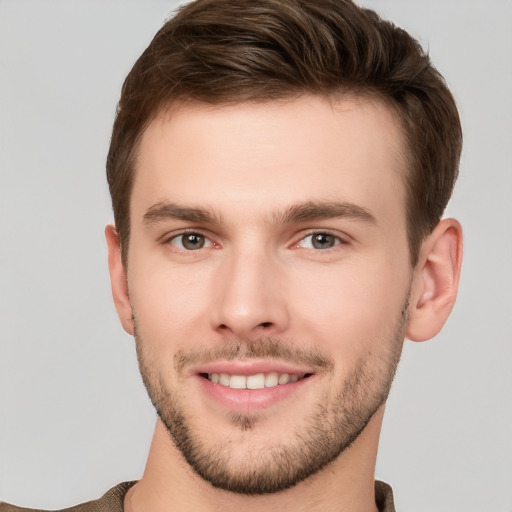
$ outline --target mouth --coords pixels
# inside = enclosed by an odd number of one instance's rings
[[[309,388],[315,380],[316,374],[309,368],[301,368],[286,363],[263,361],[226,361],[213,363],[194,370],[191,376],[195,374],[195,378],[206,399],[212,403],[216,404],[215,408],[220,406],[221,410],[239,413],[255,413],[280,404],[281,409],[285,403],[298,403],[304,395],[304,389]]]
[[[267,388],[271,388],[297,382],[311,376],[311,373],[286,373],[270,372],[268,373],[258,373],[247,375],[240,375],[224,373],[201,373],[200,376],[215,384],[233,389],[242,390],[246,389],[251,390],[259,390]]]

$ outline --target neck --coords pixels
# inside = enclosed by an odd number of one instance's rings
[[[157,422],[143,478],[128,492],[125,501],[125,512],[164,512],[170,509],[181,512],[192,510],[204,512],[227,512],[243,510],[247,512],[268,511],[272,506],[279,510],[293,510],[297,512],[331,511],[342,512],[377,512],[374,488],[374,474],[378,441],[383,415],[383,407],[373,417],[358,439],[343,453],[325,468],[290,489],[273,494],[258,496],[248,496],[216,489],[199,477],[188,465],[174,445],[165,427],[160,420]]]

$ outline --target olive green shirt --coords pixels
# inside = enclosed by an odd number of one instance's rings
[[[124,498],[127,492],[136,482],[126,482],[118,485],[107,492],[104,496],[97,500],[88,502],[72,507],[60,510],[55,512],[123,512],[123,506]],[[392,490],[390,486],[382,482],[376,481],[375,485],[376,497],[376,501],[379,508],[379,512],[395,512]],[[46,512],[39,509],[32,509],[22,508],[2,502],[0,502],[0,512]]]

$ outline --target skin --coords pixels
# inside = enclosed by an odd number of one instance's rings
[[[443,219],[422,245],[417,266],[411,268],[406,231],[403,149],[400,125],[388,108],[378,100],[346,98],[335,103],[319,97],[304,97],[294,101],[215,107],[200,105],[174,106],[149,125],[139,148],[131,207],[131,230],[127,269],[123,268],[115,227],[106,230],[114,300],[124,329],[135,336],[141,371],[150,395],[165,422],[158,420],[144,476],[125,498],[125,510],[198,510],[267,510],[270,505],[285,510],[329,510],[376,511],[373,486],[376,455],[384,405],[405,336],[417,340],[429,339],[441,329],[454,303],[460,272],[462,232],[454,219]],[[337,443],[337,451],[298,482],[278,492],[250,496],[215,487],[190,467],[168,430],[176,427],[177,410],[196,444],[214,452],[213,461],[231,480],[245,475],[248,482],[266,473],[278,475],[297,461],[279,465],[268,453],[294,448],[305,451],[304,438],[313,446],[324,438],[329,446]],[[251,373],[251,364],[272,369],[277,363],[311,375],[291,387],[282,398],[263,392],[263,406],[248,393],[227,397],[198,374],[213,363],[233,370],[229,373]],[[195,251],[184,246],[183,230],[195,233]],[[313,245],[314,235],[325,234],[323,246]],[[306,467],[312,453],[307,453],[296,465]],[[315,439],[309,435],[320,427],[322,435]]]

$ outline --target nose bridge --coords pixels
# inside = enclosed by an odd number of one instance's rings
[[[282,294],[281,283],[283,276],[279,269],[280,264],[278,258],[270,251],[264,247],[253,244],[238,250],[233,249],[222,263],[222,270],[218,273],[216,285],[219,293],[214,315],[214,327],[218,330],[228,330],[238,337],[247,338],[281,332],[288,326],[288,315],[285,298]]]

